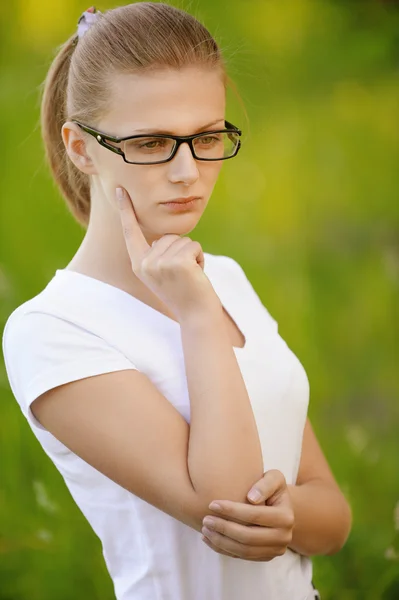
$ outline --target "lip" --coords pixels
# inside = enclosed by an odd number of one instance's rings
[[[192,196],[185,198],[178,198],[172,201],[165,202],[161,203],[167,210],[177,214],[180,213],[186,213],[195,210],[198,204],[201,200],[201,197]]]
[[[163,204],[184,204],[200,198],[195,196],[191,196],[189,197],[184,197],[172,199],[168,201],[164,202],[161,203]]]

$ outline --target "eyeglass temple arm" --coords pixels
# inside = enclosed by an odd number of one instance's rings
[[[71,122],[75,122],[80,128],[91,135],[96,138],[99,143],[110,150],[120,155],[124,156],[123,151],[119,148],[107,143],[104,139],[107,139],[116,143],[120,141],[120,138],[117,138],[106,135],[79,122],[75,120]]]

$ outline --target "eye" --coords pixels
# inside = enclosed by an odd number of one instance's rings
[[[205,136],[198,138],[198,140],[201,144],[208,145],[212,145],[212,144],[221,140],[221,138],[216,136]]]
[[[170,149],[173,145],[173,140],[165,138],[145,138],[131,140],[125,144],[125,151],[130,152],[135,152],[156,151]]]
[[[156,139],[149,141],[139,144],[138,144],[140,148],[155,149],[156,145],[163,145],[165,144],[164,140],[154,140]],[[155,143],[155,147],[154,145]]]

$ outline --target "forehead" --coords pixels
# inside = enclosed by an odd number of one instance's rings
[[[224,126],[226,94],[220,72],[215,69],[202,69],[195,67],[178,70],[165,70],[143,74],[123,74],[114,76],[111,83],[111,106],[98,127],[117,136],[129,135],[141,129],[167,130],[178,135],[188,134],[211,122],[221,119],[220,126]]]

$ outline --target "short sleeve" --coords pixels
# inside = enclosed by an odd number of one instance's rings
[[[226,256],[221,256],[218,258],[224,259],[228,268],[230,268],[237,278],[237,289],[239,289],[242,296],[242,301],[248,306],[254,303],[261,311],[270,325],[277,334],[278,330],[278,324],[275,318],[270,313],[263,303],[249,280],[240,264],[233,258]]]
[[[70,382],[105,373],[136,368],[127,357],[100,337],[81,327],[67,320],[43,312],[29,312],[21,314],[13,313],[7,321],[3,334],[3,352],[6,370],[11,389],[25,416],[31,425],[42,430],[47,431],[36,419],[31,410],[31,404],[38,396],[51,389]]]

